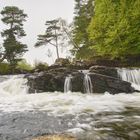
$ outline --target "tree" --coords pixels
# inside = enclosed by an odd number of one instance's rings
[[[0,46],[0,62],[4,61],[3,60],[3,49],[1,45]]]
[[[89,27],[88,26],[89,37],[93,45],[91,45],[91,49],[95,49],[98,55],[106,56],[110,56],[111,58],[120,57],[124,58],[123,57],[131,55],[140,55],[140,19],[140,1],[138,0],[116,0],[118,1],[110,0],[105,0],[107,1],[101,0],[95,0],[95,13],[94,17],[93,17]]]
[[[26,47],[27,48],[25,44],[23,44],[18,41],[17,42],[15,36],[11,34],[11,35],[7,37],[4,41],[3,45],[5,49],[5,57],[7,60],[11,65],[12,66],[14,67],[17,63],[17,62],[21,60],[21,58],[22,54],[26,51]]]
[[[61,28],[60,19],[56,19],[54,20],[46,21],[46,24],[45,24],[47,27],[44,35],[38,35],[38,40],[36,44],[35,45],[36,47],[44,45],[49,44],[55,47],[56,48],[57,58],[59,58],[59,48],[58,50],[59,46],[59,41],[60,37],[61,37],[63,36]]]
[[[3,31],[1,34],[4,39],[3,48],[4,46],[4,58],[13,66],[15,66],[20,59],[20,58],[23,54],[23,53],[27,51],[27,46],[19,41],[17,40],[19,39],[25,36],[27,36],[26,35],[23,28],[23,22],[27,21],[26,20],[27,15],[25,14],[24,13],[22,9],[21,11],[18,7],[12,6],[5,6],[1,12],[2,17],[3,16],[1,20],[5,25],[9,26],[9,28],[4,30]]]
[[[76,44],[78,45],[74,47],[72,51],[75,53],[77,58],[85,59],[91,56],[92,54],[93,56],[93,52],[89,47],[91,44],[91,42],[90,42],[88,34],[87,29],[90,23],[92,18],[94,15],[94,0],[75,0],[76,3],[75,8],[74,24],[73,35],[73,39],[75,43]]]

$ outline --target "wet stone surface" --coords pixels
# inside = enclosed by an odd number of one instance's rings
[[[62,118],[63,117],[58,117],[48,116],[46,112],[29,112],[23,113],[16,112],[12,113],[0,113],[0,140],[29,140],[33,138],[34,137],[43,135],[48,134],[52,134],[62,132],[70,128],[74,127],[74,121],[71,127],[68,125],[70,120],[72,120],[73,116],[66,116]]]
[[[4,113],[0,112],[0,140],[32,140],[32,138],[49,134],[64,133],[66,133],[71,132],[66,130],[70,130],[74,129],[75,131],[76,132],[72,134],[77,137],[77,140],[139,140],[140,136],[140,113],[139,109],[130,108],[123,112],[105,112],[99,113],[95,115],[89,113],[77,114],[77,116],[69,115],[53,117],[55,116],[50,116],[46,113],[48,112],[36,112],[32,111],[28,112],[23,112]],[[78,126],[80,131],[78,132]],[[76,134],[77,131],[78,133]]]

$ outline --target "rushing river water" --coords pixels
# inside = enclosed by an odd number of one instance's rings
[[[56,92],[52,93],[27,94],[28,88],[26,84],[27,80],[22,77],[24,76],[1,76],[0,79],[0,140],[30,140],[34,137],[40,135],[58,133],[69,133],[77,137],[81,140],[140,140],[140,93],[136,93],[130,94],[121,93],[116,95],[112,95],[108,93],[98,94],[92,94],[70,93],[71,92],[65,93]]]

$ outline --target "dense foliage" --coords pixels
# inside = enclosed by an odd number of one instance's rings
[[[96,49],[97,53],[97,54],[104,55],[109,55],[114,58],[115,57],[123,57],[129,55],[139,55],[140,53],[140,1],[138,0],[120,0],[116,1],[112,0],[96,0],[95,3],[95,15],[92,19],[92,20],[88,29],[90,36],[90,38],[94,45],[90,48]]]
[[[0,74],[3,74],[1,75],[6,74],[12,74],[13,72],[18,74],[30,72],[34,71],[32,70],[35,68],[28,63],[27,62],[27,61],[23,59],[24,60],[18,61],[18,62],[15,68],[14,67],[14,71],[13,71],[13,67],[10,66],[12,65],[6,62],[1,62],[0,65]]]
[[[92,48],[91,50],[90,48],[91,42],[90,42],[88,34],[87,29],[94,14],[93,9],[94,11],[94,5],[93,0],[75,0],[75,10],[74,25],[73,34],[73,38],[74,42],[78,45],[74,46],[74,47],[72,51],[75,53],[77,58],[82,58],[86,59],[90,57],[89,56],[93,54]]]
[[[90,59],[101,58],[105,59],[106,57],[110,59],[121,58],[135,58],[139,58],[140,54],[140,0],[75,0],[75,14],[73,23],[70,29],[61,18],[59,18],[52,20],[46,21],[46,30],[44,34],[38,36],[38,40],[35,46],[40,46],[44,45],[49,44],[55,47],[56,49],[57,58],[59,58],[59,48],[66,42],[70,41],[74,46],[72,50],[73,54],[79,59]],[[21,64],[21,57],[27,50],[27,46],[21,42],[20,43],[20,38],[26,36],[25,32],[23,28],[23,24],[26,20],[27,16],[24,11],[15,6],[5,6],[1,12],[2,18],[2,22],[8,27],[1,32],[1,36],[3,37],[3,44],[0,48],[0,64],[5,58],[12,68],[16,68],[17,64],[24,68],[31,68],[25,66],[24,61]],[[51,57],[53,55],[49,50],[47,56]],[[45,67],[39,64],[39,68]],[[6,63],[3,67],[7,68]]]
[[[0,63],[0,74],[9,74],[10,73],[11,69],[8,63]]]
[[[24,58],[23,60],[19,61],[17,64],[16,68],[20,70],[26,71],[30,71],[33,70],[33,66],[32,66],[28,63],[27,62]]]
[[[80,58],[85,59],[86,57],[103,56],[108,56],[111,58],[115,58],[136,55],[140,55],[140,1],[138,0],[87,0],[87,4],[84,4],[83,4],[82,0],[75,0],[77,4],[76,5],[76,12],[78,8],[78,11],[74,20],[75,24],[74,37],[74,39],[79,46],[80,49],[76,51],[77,56],[80,56]],[[92,6],[90,11],[87,10],[88,14],[93,17],[92,18],[91,20],[87,18],[89,16],[83,16],[85,13],[83,9],[86,7],[85,9],[90,9],[88,5],[91,1],[95,3],[93,8]],[[90,50],[89,52],[86,50]],[[89,12],[92,11],[91,13]]]

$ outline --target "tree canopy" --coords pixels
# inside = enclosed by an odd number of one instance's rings
[[[94,44],[91,48],[95,48],[98,54],[103,55],[109,55],[112,57],[119,57],[129,55],[135,55],[140,54],[140,5],[140,1],[138,0],[120,0],[116,1],[110,0],[103,1],[105,0],[96,0],[95,3],[95,16],[93,17],[89,27],[88,28],[89,35],[91,40]]]
[[[66,35],[67,36],[68,36],[67,31],[67,26],[65,20],[64,20],[60,18],[56,19],[54,19],[52,20],[46,21],[46,30],[44,34],[40,35],[38,35],[37,43],[34,45],[37,47],[44,45],[50,44],[51,45],[55,47],[56,49],[57,58],[61,57],[59,55],[59,48],[63,46],[64,43],[67,39]]]
[[[35,45],[36,47],[49,44],[55,47],[56,49],[57,58],[59,58],[59,49],[67,39],[66,39],[66,35],[73,44],[73,49],[70,51],[79,59],[91,59],[97,56],[107,56],[111,58],[111,59],[116,58],[123,58],[127,56],[135,56],[140,55],[140,0],[75,0],[75,5],[73,25],[72,28],[66,27],[66,26],[61,18],[57,18],[52,20],[46,21],[45,26],[46,24],[46,29],[44,34],[38,35],[37,43]],[[27,46],[19,41],[22,37],[26,36],[23,26],[23,24],[26,20],[27,16],[24,11],[15,6],[5,6],[1,12],[2,18],[2,22],[8,27],[2,31],[0,35],[4,38],[3,47],[0,46],[0,61],[6,59],[12,65],[16,65],[19,60],[20,60],[22,55],[27,51]],[[48,52],[48,56],[52,56],[51,52]]]
[[[74,21],[73,38],[74,42],[78,45],[75,47],[74,47],[72,51],[74,52],[77,58],[82,58],[86,59],[90,57],[89,56],[93,54],[92,50],[89,47],[91,43],[89,39],[89,38],[88,34],[87,29],[90,23],[91,19],[94,15],[94,5],[93,0],[75,0],[75,10],[74,15],[75,13]]]
[[[83,59],[92,57],[97,56],[110,56],[110,58],[123,57],[131,55],[140,55],[140,1],[138,0],[89,0],[83,1],[79,0],[75,0],[76,4],[75,11],[76,14],[74,20],[74,38],[75,42],[79,45],[79,49],[77,50],[76,51],[76,55],[78,59],[79,57]]]
[[[1,34],[4,39],[3,47],[4,49],[4,59],[8,59],[6,60],[12,65],[16,65],[23,53],[27,51],[27,47],[26,45],[21,43],[18,39],[21,38],[26,35],[24,30],[23,27],[23,22],[27,21],[26,20],[27,15],[23,13],[25,12],[17,7],[13,6],[6,6],[6,8],[5,6],[1,12],[2,18],[3,19],[1,19],[4,24],[8,26],[8,28],[4,30],[3,31]]]

